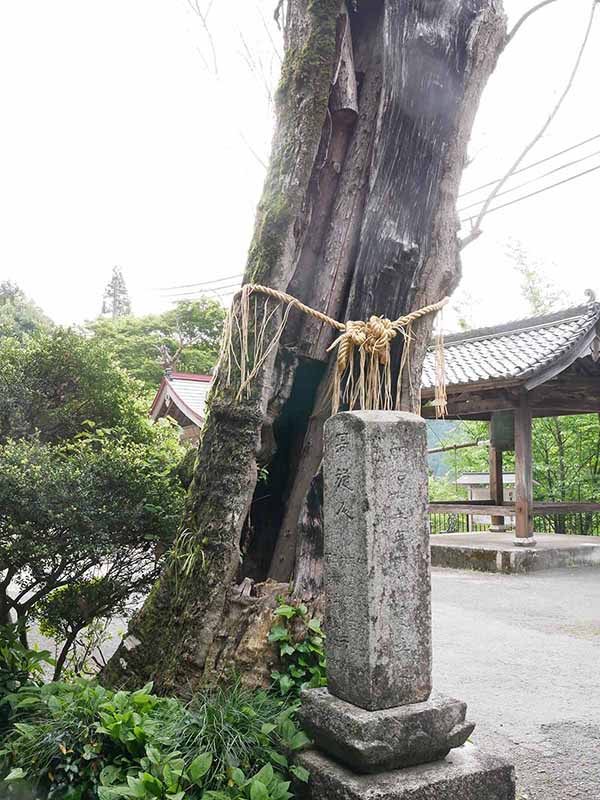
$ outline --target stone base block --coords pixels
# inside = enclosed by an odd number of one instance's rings
[[[502,760],[484,754],[472,745],[466,745],[454,751],[443,761],[375,775],[357,775],[315,750],[303,752],[298,758],[298,763],[309,771],[311,776],[308,784],[296,794],[304,800],[515,800],[515,779],[513,767]]]
[[[530,536],[528,537],[515,537],[513,540],[513,544],[518,547],[535,547],[536,543],[536,540],[534,536]]]
[[[371,773],[397,769],[442,759],[454,748],[462,746],[474,729],[474,724],[465,721],[466,704],[442,695],[433,695],[428,701],[376,711],[367,711],[332,695],[327,689],[310,689],[302,692],[302,705],[299,713],[301,726],[311,737],[319,749],[359,773]]]

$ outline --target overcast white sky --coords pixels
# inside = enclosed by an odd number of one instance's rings
[[[256,156],[266,161],[273,123],[260,68],[255,75],[244,57],[244,40],[268,73],[278,69],[273,43],[278,33],[271,20],[275,0],[215,0],[210,17],[219,73],[215,77],[210,46],[200,22],[184,0],[0,0],[0,112],[0,279],[14,279],[56,321],[67,325],[95,317],[100,310],[102,293],[114,265],[122,266],[136,313],[161,311],[171,302],[156,288],[225,278],[242,272],[264,171]],[[474,323],[493,323],[522,314],[517,278],[505,251],[506,241],[516,239],[578,303],[587,287],[600,290],[598,259],[598,199],[599,171],[488,216],[483,237],[464,251],[464,287],[476,300]],[[591,0],[560,0],[532,18],[503,56],[486,92],[474,131],[471,150],[474,161],[464,174],[465,191],[499,175],[543,121],[566,81],[587,22]],[[600,9],[575,88],[530,162],[600,133],[598,78],[600,71]],[[520,177],[518,182],[600,149],[600,139]],[[600,154],[522,190],[521,194],[599,164]],[[535,0],[504,0],[513,21]]]

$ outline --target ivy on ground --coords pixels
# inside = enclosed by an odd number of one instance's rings
[[[278,597],[278,606],[274,612],[278,620],[269,633],[269,641],[278,645],[281,665],[281,669],[273,672],[272,677],[279,693],[285,697],[298,697],[302,689],[326,686],[326,667],[324,643],[325,637],[319,618],[311,615],[306,604],[288,602],[282,597]]]

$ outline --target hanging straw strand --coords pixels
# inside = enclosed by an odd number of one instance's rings
[[[368,321],[349,321],[343,323],[303,303],[291,295],[260,284],[246,284],[236,296],[226,324],[222,356],[227,362],[227,382],[231,381],[232,363],[237,366],[241,376],[237,396],[238,400],[244,393],[249,397],[251,384],[268,357],[278,345],[292,307],[338,331],[339,335],[328,348],[328,352],[337,349],[337,362],[332,384],[332,414],[337,412],[341,399],[351,410],[357,406],[369,410],[399,408],[400,388],[404,369],[409,364],[413,322],[429,314],[437,312],[447,304],[449,297],[392,320],[379,316],[371,316]],[[392,380],[390,351],[391,343],[399,332],[404,336],[404,346],[400,363],[395,400],[392,394]],[[254,316],[254,349],[250,353],[250,296],[259,293],[267,298],[263,309],[262,320],[259,326],[255,299]],[[444,413],[445,382],[444,377],[443,352],[439,348],[436,369],[437,397],[440,401],[436,411]],[[265,348],[267,329],[277,310],[277,305],[268,313],[268,302],[270,298],[286,307],[281,319]],[[355,357],[358,353],[358,378],[355,372]],[[240,354],[238,359],[234,338],[239,342]],[[409,381],[413,380],[409,368]]]

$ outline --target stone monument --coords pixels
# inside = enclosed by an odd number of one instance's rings
[[[340,412],[325,424],[324,479],[325,584],[328,688],[304,691],[300,721],[317,747],[300,755],[299,763],[312,773],[306,795],[313,800],[483,800],[515,800],[514,770],[510,765],[464,744],[475,727],[466,720],[466,704],[432,692],[431,602],[425,421],[409,412]]]

